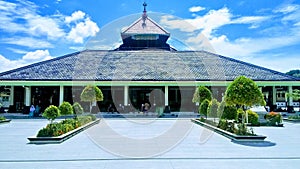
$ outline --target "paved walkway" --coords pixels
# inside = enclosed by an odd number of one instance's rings
[[[254,128],[255,133],[267,136],[267,141],[260,143],[236,143],[220,135],[212,133],[201,127],[190,122],[190,119],[179,119],[171,118],[167,119],[135,118],[107,118],[102,120],[99,124],[77,135],[61,144],[43,145],[28,144],[27,137],[35,135],[39,129],[45,126],[48,122],[44,119],[13,119],[10,123],[4,124],[0,124],[0,169],[13,168],[65,168],[89,168],[110,169],[123,168],[121,169],[146,168],[180,169],[203,168],[286,168],[299,168],[300,164],[300,146],[299,142],[300,138],[300,124],[288,123],[284,123],[285,127],[260,127]]]

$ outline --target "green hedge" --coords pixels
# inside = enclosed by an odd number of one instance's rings
[[[269,112],[269,113],[265,115],[265,117],[267,121],[267,125],[274,126],[276,126],[282,123],[282,118],[281,114],[274,112]]]
[[[66,119],[60,122],[56,123],[49,124],[44,128],[38,131],[37,137],[54,137],[62,135],[77,128],[86,124],[97,119],[96,118],[94,115],[87,115],[85,116],[80,116],[76,119]]]

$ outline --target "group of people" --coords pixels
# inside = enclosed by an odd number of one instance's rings
[[[40,108],[37,104],[36,107],[33,105],[31,105],[29,112],[29,116],[32,117],[38,117],[40,114]]]

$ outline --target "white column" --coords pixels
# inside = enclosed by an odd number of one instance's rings
[[[272,86],[272,93],[273,94],[272,97],[273,95],[272,100],[273,105],[276,105],[276,95],[277,95],[275,86]]]
[[[13,105],[14,103],[14,86],[11,86],[10,92],[10,96],[9,99],[10,105]]]
[[[293,91],[292,86],[288,86],[288,92],[290,96],[288,98],[288,102],[289,106],[292,106],[293,104],[293,99],[291,95],[292,95]]]
[[[165,86],[165,106],[168,106],[169,104],[168,99],[168,94],[169,96],[168,92],[169,94],[168,87],[169,86]]]
[[[25,89],[25,100],[24,103],[25,101],[25,106],[30,106],[31,102],[31,86],[26,86]]]
[[[64,99],[64,86],[62,85],[60,85],[59,96],[59,105],[61,105],[63,103]]]
[[[124,106],[128,106],[128,95],[129,87],[128,86],[124,86]]]

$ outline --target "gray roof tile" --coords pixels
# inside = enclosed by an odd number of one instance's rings
[[[111,51],[89,50],[78,52],[60,57],[50,60],[37,63],[6,72],[0,73],[0,80],[28,80],[37,81],[35,80],[52,81],[92,80],[99,81],[124,80],[129,81],[179,81],[191,80],[196,81],[231,81],[242,74],[256,81],[294,81],[299,79],[282,73],[261,67],[226,57],[203,51],[176,51],[154,50],[124,51]]]

